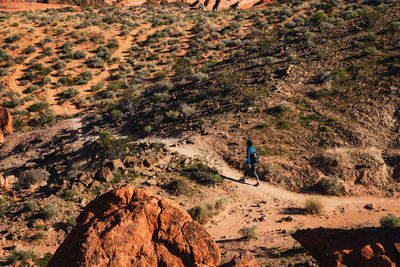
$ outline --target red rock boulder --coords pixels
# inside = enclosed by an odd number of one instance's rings
[[[3,107],[0,106],[0,143],[1,145],[4,141],[4,134],[8,134],[13,132],[13,126],[12,119],[11,115],[9,111]]]
[[[315,259],[319,262],[321,266],[339,266],[343,267],[347,266],[380,267],[389,267],[400,266],[400,229],[391,229],[369,228],[345,230],[343,229],[330,229],[319,228],[315,229],[300,230],[291,235],[298,241],[299,241],[303,247],[309,251]]]
[[[71,266],[193,266],[205,265],[210,266],[217,266],[220,262],[220,250],[212,238],[201,225],[192,219],[183,208],[167,199],[161,199],[148,191],[137,189],[128,185],[109,192],[97,198],[89,203],[77,219],[77,224],[57,250],[48,266],[66,267]]]

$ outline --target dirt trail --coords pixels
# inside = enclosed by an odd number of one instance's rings
[[[315,228],[319,227],[336,228],[350,228],[379,226],[379,219],[389,213],[399,214],[400,206],[398,199],[367,197],[340,197],[316,196],[323,204],[325,212],[321,215],[310,215],[305,213],[305,203],[312,195],[296,193],[274,186],[262,181],[260,187],[254,187],[255,179],[247,179],[245,184],[238,181],[242,176],[241,172],[229,166],[217,153],[216,143],[211,137],[203,136],[192,137],[190,142],[181,142],[185,139],[170,139],[152,138],[145,141],[164,142],[169,149],[185,156],[200,159],[217,168],[223,176],[227,177],[223,192],[218,195],[207,195],[203,200],[207,202],[217,198],[228,198],[229,204],[225,212],[215,217],[211,222],[206,225],[207,230],[218,240],[223,243],[222,247],[227,253],[223,256],[227,258],[232,256],[235,250],[240,250],[244,246],[244,242],[236,242],[241,235],[239,230],[245,227],[256,226],[258,239],[246,242],[245,246],[257,255],[260,259],[261,263],[270,266],[281,266],[266,257],[266,251],[274,251],[274,253],[291,249],[296,242],[288,233],[301,228]],[[374,204],[374,210],[368,210],[363,207],[367,204]],[[289,217],[288,221],[281,219]],[[202,204],[198,201],[196,205]]]

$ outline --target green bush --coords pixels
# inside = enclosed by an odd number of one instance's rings
[[[33,169],[27,170],[21,173],[19,177],[18,186],[22,188],[27,188],[31,185],[44,181],[48,180],[51,174],[44,169],[39,168],[37,169]]]
[[[26,261],[28,260],[36,257],[34,251],[30,250],[25,250],[14,248],[16,249],[13,249],[10,256],[8,256],[8,261],[13,265],[14,265],[19,261]]]
[[[246,240],[255,239],[257,239],[258,238],[256,232],[256,225],[249,227],[244,227],[239,230],[239,231],[243,236],[242,238]]]
[[[218,173],[218,171],[206,165],[201,163],[198,163],[184,169],[183,171],[189,178],[198,183],[203,184],[218,184],[223,182],[223,178]]]
[[[39,206],[37,202],[33,200],[34,201],[29,201],[25,202],[25,206],[27,210],[32,211],[36,210],[40,207]]]
[[[49,110],[43,111],[45,112],[41,111],[39,112],[39,116],[37,120],[37,123],[41,126],[48,125],[52,125],[56,120],[56,116],[54,112],[54,111],[47,109]]]
[[[197,206],[189,210],[188,211],[188,212],[192,218],[202,224],[203,224],[209,221],[212,217],[212,213],[210,209],[207,205],[200,205],[202,206]]]
[[[78,89],[74,88],[68,88],[61,93],[61,94],[63,98],[70,99],[75,97],[81,92]]]
[[[305,209],[307,213],[312,214],[321,214],[323,211],[324,210],[323,205],[320,199],[318,198],[313,198],[313,197],[306,200],[306,204]]]
[[[316,191],[322,194],[327,195],[332,195],[339,196],[343,194],[344,193],[344,189],[343,185],[339,182],[338,178],[334,177],[329,177],[327,178],[322,178],[316,185]]]
[[[101,68],[103,67],[105,62],[104,61],[102,58],[96,56],[96,57],[89,58],[86,62],[87,66],[91,68]]]
[[[47,204],[42,210],[40,214],[40,217],[45,220],[48,220],[54,218],[58,213],[58,209],[54,204],[50,203],[51,204]]]
[[[388,215],[381,218],[380,220],[380,224],[382,228],[390,229],[397,228],[400,226],[400,217],[398,217],[392,214],[388,214]]]
[[[183,178],[178,178],[173,181],[170,186],[174,194],[179,196],[180,195],[185,195],[189,194],[193,192],[193,189],[190,183],[187,179]]]
[[[37,112],[48,108],[50,104],[45,101],[41,101],[36,103],[35,103],[28,107],[27,110],[31,112]]]

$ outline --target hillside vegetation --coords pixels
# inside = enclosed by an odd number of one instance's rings
[[[160,195],[177,200],[198,220],[206,223],[223,211],[230,202],[223,198],[226,192],[234,195],[216,166],[210,166],[200,158],[194,159],[173,152],[157,140],[181,140],[169,145],[190,144],[195,142],[192,136],[202,136],[212,144],[204,145],[202,153],[220,157],[232,167],[242,169],[245,165],[245,141],[252,139],[260,155],[259,173],[262,180],[295,192],[342,196],[396,196],[400,188],[399,100],[400,94],[400,0],[375,0],[353,1],[318,0],[314,1],[275,1],[265,9],[208,11],[170,4],[123,8],[107,7],[71,7],[10,13],[0,12],[0,97],[3,106],[11,111],[16,134],[10,136],[0,154],[0,169],[4,176],[16,178],[13,193],[3,191],[0,200],[0,216],[5,222],[0,230],[8,241],[34,242],[43,251],[52,253],[71,229],[80,210],[97,195],[126,183],[141,187],[150,187]],[[260,261],[279,266],[279,257]],[[4,250],[0,256],[0,262],[13,253]],[[302,249],[302,258],[291,262],[305,262]]]

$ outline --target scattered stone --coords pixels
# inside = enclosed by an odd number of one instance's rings
[[[122,159],[115,159],[111,161],[106,163],[105,166],[109,168],[111,168],[109,169],[113,171],[116,170],[121,170],[121,171],[125,170],[125,167],[122,161],[120,160]]]
[[[220,266],[221,267],[257,267],[259,266],[256,259],[253,254],[248,251],[244,251],[246,252],[241,252],[239,256],[236,256],[229,262]]]
[[[159,183],[154,179],[150,179],[146,181],[146,184],[154,186],[155,186]]]
[[[90,186],[89,188],[90,190],[94,190],[101,186],[101,183],[100,182],[96,180],[97,181],[93,181]]]
[[[85,173],[81,174],[78,178],[78,179],[83,185],[87,186],[92,182],[92,178],[90,177],[89,176],[87,173]]]
[[[364,209],[370,210],[374,210],[375,209],[375,205],[373,204],[366,204],[364,207]]]
[[[96,174],[95,178],[100,181],[105,182],[111,182],[113,180],[114,176],[111,171],[110,168],[106,167],[103,166]]]

